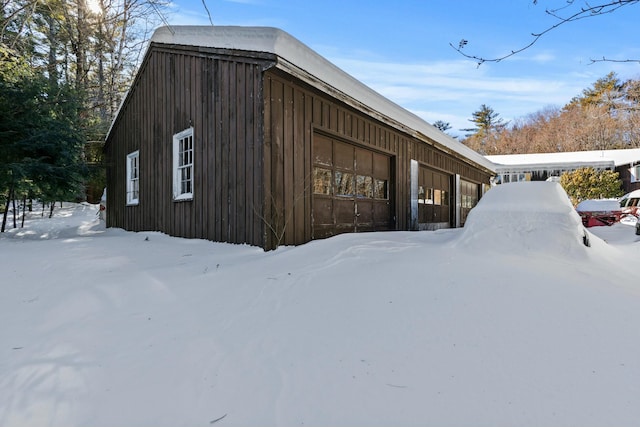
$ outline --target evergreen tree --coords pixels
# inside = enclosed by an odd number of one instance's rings
[[[604,77],[599,79],[590,87],[583,90],[581,96],[574,97],[565,108],[571,108],[577,106],[584,108],[591,106],[605,107],[610,113],[619,108],[624,104],[624,83],[620,81],[615,72],[610,72]]]
[[[86,171],[82,155],[83,135],[79,128],[77,98],[69,86],[59,85],[50,86],[48,78],[32,68],[22,59],[5,49],[0,74],[0,189],[6,196],[7,207],[10,200],[23,196],[38,197],[45,201],[67,200],[78,198]],[[5,210],[1,232],[5,229],[7,208]]]
[[[482,104],[479,110],[472,113],[472,119],[468,120],[475,125],[473,128],[462,129],[464,132],[473,132],[466,137],[473,136],[484,137],[488,135],[493,131],[499,130],[506,125],[501,117],[499,119],[499,113],[496,112],[489,106]]]
[[[441,120],[438,120],[433,123],[433,126],[442,132],[446,132],[448,130],[452,128],[452,127],[449,122],[445,122]]]
[[[33,69],[38,71],[38,83],[31,82],[42,89],[41,93],[47,93],[47,98],[35,97],[49,106],[48,115],[57,119],[49,134],[64,133],[71,127],[85,143],[81,145],[71,144],[76,153],[67,153],[74,158],[86,158],[91,167],[85,171],[84,181],[93,202],[98,200],[106,181],[102,155],[102,148],[107,131],[120,103],[134,76],[146,39],[155,25],[156,12],[162,9],[164,1],[155,1],[151,4],[141,0],[14,0],[0,3],[0,48],[4,51],[10,51],[21,58]],[[56,112],[62,108],[70,114],[68,123],[63,123],[62,116]],[[61,156],[59,163],[64,164],[71,159]],[[40,141],[47,139],[47,135],[40,134]],[[77,111],[70,111],[72,105]]]
[[[496,112],[489,106],[482,104],[479,110],[471,114],[473,119],[468,119],[475,125],[473,128],[461,129],[463,131],[471,133],[466,134],[463,143],[483,155],[492,154],[496,154],[496,140],[498,133],[502,131],[506,126],[502,118],[499,117],[499,113]]]

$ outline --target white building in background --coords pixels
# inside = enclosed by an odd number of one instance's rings
[[[496,165],[496,175],[492,184],[525,181],[539,181],[559,179],[562,173],[573,171],[580,168],[591,167],[597,170],[614,170],[619,172],[624,191],[629,192],[636,189],[640,189],[640,148],[634,149],[586,151],[572,152],[524,154],[487,156],[485,157]]]

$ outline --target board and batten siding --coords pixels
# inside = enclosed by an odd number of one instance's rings
[[[389,193],[392,216],[391,229],[408,230],[410,226],[410,168],[411,160],[453,176],[457,174],[468,182],[489,183],[489,173],[426,138],[420,138],[400,124],[392,125],[368,114],[366,108],[355,107],[340,94],[313,86],[277,66],[278,57],[272,54],[212,48],[152,44],[108,137],[104,148],[108,164],[108,198],[107,225],[134,231],[161,231],[173,236],[234,243],[247,243],[269,249],[282,245],[297,245],[313,240],[313,208],[312,185],[314,136],[320,135],[388,156],[390,161]],[[193,126],[194,172],[193,200],[173,202],[173,135]],[[139,205],[126,205],[126,159],[128,154],[139,150]]]
[[[440,149],[434,144],[430,144],[402,132],[363,113],[277,69],[271,69],[266,72],[264,85],[265,107],[265,154],[264,173],[265,217],[270,225],[267,231],[266,241],[269,248],[282,244],[295,245],[312,240],[312,189],[313,155],[312,150],[314,134],[322,134],[358,146],[389,155],[391,159],[391,180],[390,184],[391,206],[395,219],[394,229],[408,231],[410,222],[410,160],[415,160],[431,168],[453,175],[458,174],[465,180],[480,184],[489,182],[490,175],[455,156]]]
[[[265,66],[265,59],[210,54],[199,49],[185,49],[167,48],[161,45],[151,47],[107,140],[105,150],[108,166],[108,206],[107,225],[134,231],[158,230],[173,236],[205,239],[224,242],[264,245],[263,196],[262,188],[263,170],[263,120],[262,71]],[[173,202],[173,176],[172,149],[173,135],[193,126],[194,171],[193,200]],[[126,205],[126,155],[139,149],[139,204],[131,207]]]

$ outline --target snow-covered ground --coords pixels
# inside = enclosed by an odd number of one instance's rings
[[[134,233],[105,228],[96,217],[97,206],[65,204],[51,220],[34,213],[22,229],[12,229],[0,236],[0,425],[5,426],[443,426],[637,426],[640,421],[640,284],[637,277],[640,241],[629,224],[589,228],[590,248],[583,244],[584,232],[564,193],[556,183],[518,183],[492,188],[472,212],[466,228],[433,232],[392,232],[345,235],[266,253],[255,247],[174,238],[155,232]]]

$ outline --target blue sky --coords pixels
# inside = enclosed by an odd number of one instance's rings
[[[640,5],[632,5],[610,14],[566,24],[551,32],[528,50],[500,63],[486,63],[477,68],[477,63],[463,57],[448,45],[464,39],[469,41],[465,52],[485,57],[500,56],[531,41],[531,33],[542,31],[558,21],[545,14],[545,8],[555,8],[566,4],[566,0],[538,0],[537,6],[530,0],[493,1],[463,0],[397,0],[393,1],[335,0],[312,1],[296,0],[204,0],[215,25],[272,26],[284,30],[341,68],[388,98],[430,122],[442,120],[451,124],[450,134],[462,134],[459,129],[470,127],[469,120],[482,104],[489,105],[506,120],[522,117],[550,106],[561,106],[608,72],[615,71],[621,79],[640,78],[640,65],[636,63],[591,63],[591,59],[606,57],[612,59],[640,59],[640,33],[636,30],[640,17]],[[168,22],[175,25],[210,25],[202,0],[172,0],[166,14]]]

